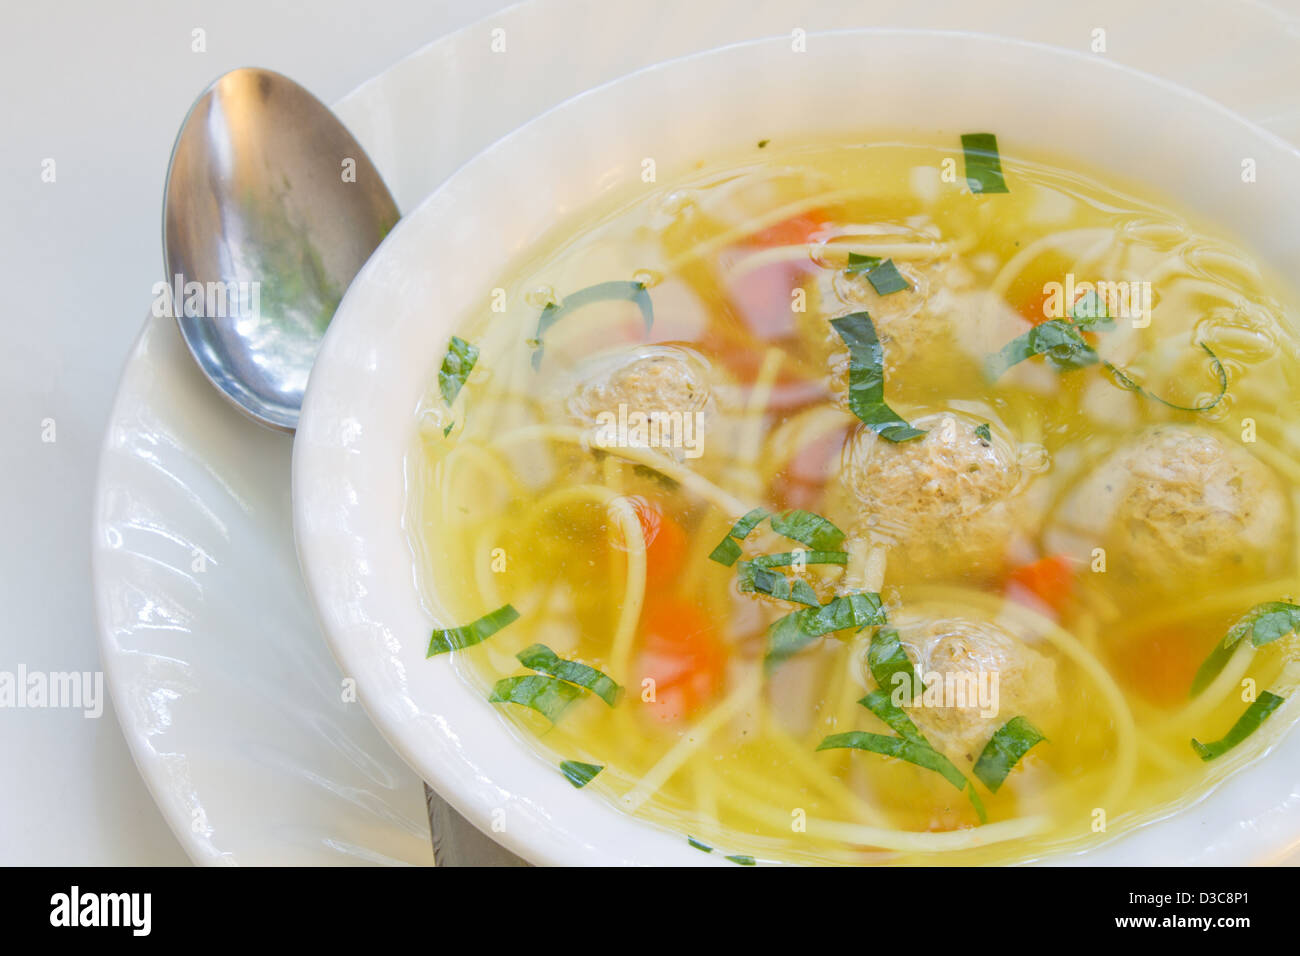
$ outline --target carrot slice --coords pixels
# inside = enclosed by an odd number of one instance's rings
[[[649,705],[654,716],[665,721],[676,721],[692,715],[718,696],[724,682],[728,652],[720,637],[717,623],[709,619],[702,610],[685,601],[669,600],[648,607],[642,618],[642,638],[641,673],[655,680],[655,702]]]
[[[639,521],[646,548],[646,563],[647,589],[651,594],[672,584],[684,565],[688,537],[680,524],[667,514],[661,505],[640,495],[634,495],[627,498]],[[621,549],[625,547],[620,536],[615,539],[616,546]]]
[[[1128,685],[1155,704],[1170,707],[1186,702],[1189,689],[1206,654],[1206,635],[1189,628],[1167,627],[1128,640],[1115,653],[1117,669]]]
[[[1058,615],[1062,613],[1073,593],[1074,585],[1073,569],[1068,558],[1062,554],[1043,558],[1030,564],[1024,565],[1012,571],[1007,580],[1007,595],[1016,600],[1029,596],[1045,605]]]
[[[810,210],[781,221],[752,234],[743,241],[745,245],[764,247],[774,247],[812,242],[829,221],[821,210]]]

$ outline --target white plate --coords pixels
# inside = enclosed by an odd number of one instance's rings
[[[127,362],[107,432],[98,483],[93,544],[94,582],[105,671],[131,751],[158,804],[190,857],[199,862],[355,862],[363,859],[429,862],[419,781],[336,693],[338,676],[305,605],[287,532],[287,439],[262,433],[232,414],[199,375],[167,322],[150,321]],[[1300,139],[1300,36],[1293,20],[1260,4],[1210,0],[1191,7],[1176,0],[1104,0],[1082,9],[1013,0],[978,5],[954,2],[822,2],[793,22],[789,0],[667,0],[654,4],[613,4],[599,0],[533,0],[429,45],[355,91],[337,107],[386,177],[402,209],[411,209],[477,150],[567,96],[652,62],[750,37],[858,26],[931,26],[1001,33],[1086,51],[1098,26],[1107,30],[1108,56],[1197,88],[1284,136]],[[202,543],[211,549],[208,572],[193,573],[191,551]],[[493,52],[493,41],[504,36],[506,52]],[[1253,68],[1241,69],[1246,50]]]
[[[450,656],[425,660],[429,629],[460,623],[437,611],[431,621],[415,584],[403,517],[406,505],[405,458],[416,439],[416,411],[458,320],[481,306],[504,264],[522,256],[552,229],[557,213],[624,196],[641,185],[641,157],[653,155],[661,171],[688,169],[694,160],[772,136],[801,140],[875,128],[932,132],[956,142],[963,129],[994,129],[1003,143],[1041,144],[1062,155],[1089,155],[1120,180],[1158,184],[1161,193],[1245,239],[1260,262],[1280,271],[1300,255],[1300,232],[1282,211],[1300,209],[1300,151],[1197,94],[1106,61],[1017,41],[950,33],[870,30],[806,36],[806,52],[793,52],[786,37],[738,45],[651,68],[571,100],[512,133],[464,166],[396,227],[351,285],[325,337],[308,388],[293,450],[293,506],[300,561],[327,638],[385,737],[462,814],[529,861],[560,864],[717,863],[689,847],[684,835],[637,820],[565,780],[550,762],[530,753],[479,692],[459,678]],[[1074,859],[1104,864],[1259,862],[1300,839],[1300,733],[1291,727],[1264,757],[1242,768],[1198,804]],[[875,99],[825,95],[860,84],[864,62],[882,76],[909,76],[909,83]],[[1269,175],[1246,187],[1239,180],[1241,156],[1251,156]],[[1052,89],[1026,84],[1026,77],[1054,77]]]
[[[250,424],[199,377],[171,318],[149,321],[133,351],[115,402],[100,469],[94,566],[106,672],[127,740],[163,813],[196,862],[316,864],[335,862],[430,862],[421,782],[384,744],[355,703],[344,703],[339,672],[321,644],[307,604],[290,539],[288,493],[290,438]]]

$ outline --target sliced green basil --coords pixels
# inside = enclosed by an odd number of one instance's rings
[[[868,312],[862,311],[831,320],[831,325],[849,349],[849,406],[852,413],[884,439],[894,442],[902,442],[923,436],[925,432],[911,426],[887,405],[884,398],[884,352]]]
[[[1052,318],[1037,325],[1008,343],[997,353],[989,357],[986,363],[986,373],[991,380],[996,380],[1013,366],[1037,355],[1043,355],[1049,363],[1059,371],[1068,371],[1099,363],[1100,359],[1095,350],[1086,342],[1081,333],[1069,320]]]
[[[451,405],[465,383],[479,356],[479,349],[471,343],[456,336],[452,336],[438,375],[440,391],[447,405]]]
[[[876,256],[866,255],[850,252],[846,272],[850,274],[864,274],[878,295],[886,295],[911,288],[907,282],[898,271],[892,259],[882,259]]]
[[[497,681],[488,699],[494,703],[513,703],[530,708],[540,713],[553,723],[557,722],[567,708],[587,693],[585,689],[553,677],[540,675],[526,675],[505,678]]]
[[[938,773],[959,790],[966,793],[981,823],[988,821],[985,808],[973,786],[951,761],[932,746],[903,710],[892,701],[889,693],[880,688],[858,701],[901,736],[891,738],[882,735],[859,732],[832,735],[824,739],[818,750],[847,747],[895,757]]]
[[[1032,747],[1047,738],[1022,716],[1016,716],[999,728],[983,749],[973,768],[974,775],[992,792],[997,792],[1010,772],[1020,760]]]
[[[1192,746],[1203,761],[1210,761],[1224,754],[1245,740],[1259,728],[1267,717],[1271,715],[1284,702],[1284,698],[1265,690],[1248,708],[1223,738],[1205,745],[1194,738],[1191,742]]]
[[[822,605],[815,591],[807,581],[800,578],[794,578],[760,567],[749,561],[742,561],[738,566],[737,578],[739,590],[743,593],[758,593],[778,599],[817,608]]]
[[[517,654],[517,659],[526,667],[577,685],[592,691],[612,707],[618,702],[622,689],[614,680],[599,670],[583,663],[561,658],[545,645],[539,643],[530,646]]]
[[[576,788],[580,789],[585,786],[604,769],[603,765],[598,765],[576,761],[565,760],[559,765],[561,771],[568,781]]]
[[[808,608],[793,612],[773,622],[768,631],[768,644],[765,664],[771,668],[792,656],[823,635],[841,630],[885,623],[885,613],[878,594],[870,592],[858,592],[850,595],[837,596],[819,608]]]
[[[708,557],[712,560],[729,567],[733,565],[742,553],[739,542],[743,541],[771,513],[762,508],[755,508],[739,519],[725,537],[713,550]]]
[[[560,304],[551,303],[544,308],[539,319],[533,345],[532,364],[534,369],[539,368],[543,357],[544,347],[543,339],[547,331],[564,317],[584,307],[597,302],[622,300],[634,302],[640,309],[645,325],[645,330],[649,332],[653,324],[653,307],[647,287],[639,281],[610,281],[590,286],[566,296]]]
[[[1145,389],[1135,381],[1124,371],[1107,361],[1102,364],[1112,375],[1120,388],[1138,393],[1165,406],[1175,410],[1197,413],[1204,412],[1214,408],[1223,400],[1228,386],[1227,373],[1222,363],[1207,344],[1197,343],[1209,355],[1218,383],[1218,391],[1213,397],[1203,404],[1195,406],[1187,406],[1174,403]]]
[[[1245,613],[1230,627],[1222,641],[1218,642],[1195,676],[1190,692],[1191,696],[1196,696],[1212,683],[1231,657],[1236,645],[1248,637],[1254,646],[1261,647],[1290,634],[1300,628],[1300,606],[1284,602],[1265,602],[1254,606]]]
[[[1071,310],[1071,315],[1074,325],[1084,331],[1104,331],[1113,329],[1115,325],[1114,319],[1109,315],[1105,303],[1095,290],[1090,289],[1080,296]]]
[[[764,568],[785,567],[799,564],[803,566],[818,565],[846,565],[848,560],[847,551],[830,551],[808,550],[804,551],[759,555],[749,560],[756,567]]]
[[[897,758],[940,774],[959,790],[965,789],[968,781],[951,762],[927,743],[913,739],[858,731],[829,735],[817,747],[818,751],[830,749],[855,749]]]
[[[903,709],[893,702],[890,691],[879,687],[857,702],[866,708],[902,737],[929,745],[928,741]]]
[[[845,533],[826,518],[811,512],[795,509],[771,516],[770,525],[776,533],[820,551],[832,551],[838,549],[845,539]]]
[[[910,289],[909,283],[902,277],[892,259],[887,259],[866,273],[867,277],[878,295],[883,296]]]
[[[433,631],[426,658],[478,644],[517,619],[520,615],[512,605],[507,604],[469,624],[449,629],[438,629]]]
[[[965,177],[970,191],[975,194],[998,193],[1009,193],[1002,170],[996,136],[991,133],[962,134],[961,139],[965,161]]]
[[[861,274],[868,273],[882,263],[881,257],[851,252],[848,255],[848,263],[845,271],[850,274]]]
[[[902,690],[904,700],[910,703],[923,689],[911,661],[901,644],[897,630],[891,627],[880,627],[873,637],[868,650],[868,667],[879,688],[891,696],[897,691]]]

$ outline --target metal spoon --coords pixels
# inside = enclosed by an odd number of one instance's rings
[[[396,204],[364,150],[326,106],[289,78],[267,70],[247,68],[227,72],[199,96],[184,121],[171,155],[164,197],[163,236],[167,281],[182,335],[200,367],[221,393],[257,422],[288,432],[296,428],[305,386],[324,331],[351,280],[399,218]]]
[[[172,307],[182,335],[200,368],[224,396],[255,421],[283,431],[295,430],[307,380],[323,335],[346,288],[399,218],[396,204],[364,150],[328,108],[298,84],[272,71],[245,67],[223,75],[198,97],[185,119],[172,152],[165,189],[163,223],[164,254]],[[524,865],[521,861],[478,830],[426,787],[436,865]]]

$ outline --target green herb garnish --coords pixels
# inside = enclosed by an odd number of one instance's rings
[[[989,357],[986,363],[986,373],[994,381],[1016,364],[1037,355],[1043,355],[1048,362],[1059,371],[1068,371],[1099,363],[1100,358],[1072,322],[1064,319],[1050,319],[1037,325],[1008,343],[997,353]]]
[[[893,702],[888,691],[879,688],[857,702],[869,710],[900,736],[894,737],[862,732],[852,732],[832,735],[825,738],[816,750],[848,748],[857,749],[898,758],[938,773],[956,788],[966,793],[982,824],[987,820],[985,809],[972,784],[952,762],[932,746],[903,710]]]
[[[829,564],[840,565],[846,565],[848,558],[847,552],[841,551],[832,551],[811,550],[798,552],[787,552],[755,556],[749,563],[761,568],[785,567],[793,565],[798,559],[804,566]]]
[[[727,855],[725,859],[736,864],[746,866],[752,866],[756,865],[756,861],[752,856],[742,855]],[[690,846],[707,854],[714,853],[714,848],[688,835],[687,839]]]
[[[829,735],[816,747],[817,751],[832,749],[855,749],[898,758],[915,765],[938,773],[959,789],[965,789],[967,780],[948,759],[922,740],[857,731]]]
[[[669,491],[674,491],[680,486],[677,481],[665,475],[657,469],[639,464],[632,464],[632,473],[640,478],[652,481],[662,486]]]
[[[997,792],[1010,772],[1029,749],[1047,738],[1023,717],[1017,715],[997,730],[983,749],[973,768],[974,775],[992,792]]]
[[[898,690],[902,690],[906,701],[911,702],[922,689],[920,681],[909,658],[901,644],[897,630],[891,627],[881,627],[873,636],[868,652],[868,667],[878,686],[891,695]]]
[[[1265,690],[1248,708],[1223,738],[1208,744],[1203,744],[1193,738],[1190,744],[1203,761],[1209,761],[1217,758],[1242,742],[1259,728],[1265,719],[1270,715],[1284,702],[1284,698]]]
[[[528,668],[560,679],[587,689],[599,696],[611,707],[615,706],[623,689],[612,679],[601,671],[583,663],[561,658],[545,645],[538,643],[530,646],[516,655],[517,659]]]
[[[773,622],[768,631],[768,645],[765,664],[770,668],[786,660],[823,635],[848,628],[859,628],[885,623],[886,616],[878,594],[871,592],[859,592],[847,595],[838,596],[817,608],[807,608],[793,612]]]
[[[883,350],[870,317],[866,310],[831,320],[831,325],[849,348],[849,403],[851,411],[881,437],[893,442],[902,442],[923,436],[926,432],[912,427],[884,402],[884,389]]]
[[[845,533],[826,518],[811,512],[800,510],[792,510],[770,516],[770,525],[774,531],[783,536],[799,542],[819,551],[831,551],[837,549],[845,540]]]
[[[1238,643],[1247,637],[1255,647],[1261,647],[1290,634],[1300,628],[1300,606],[1284,602],[1264,602],[1251,608],[1234,623],[1198,670],[1191,688],[1190,695],[1195,696],[1202,692],[1223,669]]]
[[[653,305],[646,285],[637,281],[610,281],[591,286],[566,296],[560,304],[550,303],[542,311],[535,336],[532,363],[534,370],[540,367],[544,350],[543,338],[546,332],[563,317],[588,305],[603,301],[632,301],[640,308],[647,334],[653,325]]]
[[[844,532],[827,519],[814,513],[796,509],[773,515],[764,508],[755,508],[739,519],[724,538],[709,555],[710,559],[726,566],[732,566],[742,553],[740,544],[762,521],[770,518],[771,527],[779,534],[814,549],[813,554],[842,553],[836,551],[845,538]],[[759,567],[773,567],[791,563],[794,555],[788,554],[772,555],[756,559]],[[842,559],[833,558],[817,561],[807,559],[805,563],[846,563],[847,555]]]
[[[1071,311],[1071,317],[1074,325],[1084,331],[1108,331],[1115,328],[1115,320],[1109,316],[1105,303],[1095,290],[1090,289],[1077,299]]]
[[[440,390],[445,401],[449,406],[453,403],[475,365],[479,355],[479,349],[471,343],[456,336],[452,336],[438,375]]]
[[[1114,377],[1118,385],[1126,390],[1135,392],[1175,410],[1197,413],[1207,411],[1218,405],[1225,396],[1228,385],[1226,370],[1213,351],[1204,343],[1197,343],[1210,357],[1215,374],[1218,380],[1218,393],[1205,404],[1194,406],[1185,406],[1174,403],[1143,388],[1121,369],[1109,362],[1103,362],[1104,366]]]
[[[1070,319],[1050,319],[1037,325],[1008,343],[997,353],[986,360],[986,374],[994,381],[1019,362],[1041,354],[1057,371],[1065,372],[1100,363],[1112,376],[1119,387],[1139,394],[1175,410],[1196,413],[1212,410],[1223,399],[1228,385],[1226,370],[1213,351],[1203,343],[1197,343],[1210,357],[1219,387],[1217,394],[1207,403],[1196,406],[1179,405],[1144,389],[1123,370],[1098,355],[1097,351],[1083,338],[1083,331],[1098,332],[1113,329],[1115,325],[1099,295],[1093,290],[1089,290],[1073,305]]]
[[[904,279],[891,259],[887,259],[867,273],[867,278],[877,293],[882,296],[910,289],[908,282]]]
[[[794,578],[763,568],[750,561],[741,561],[738,567],[738,588],[743,593],[759,593],[778,599],[817,608],[821,606],[820,598],[808,582],[800,578]]]
[[[739,544],[771,513],[761,508],[755,508],[738,520],[724,538],[708,556],[712,561],[731,567],[742,554]]]
[[[859,702],[904,739],[933,751],[933,756],[927,758],[933,769],[940,773],[953,785],[966,793],[982,824],[987,821],[985,808],[973,785],[950,760],[934,748],[900,707],[894,703],[889,692],[879,689],[870,693]]]
[[[1300,628],[1300,606],[1284,602],[1265,602],[1254,607],[1230,629],[1225,639],[1225,645],[1230,647],[1248,635],[1254,646],[1261,647],[1287,636]]]
[[[908,289],[911,287],[898,271],[892,259],[882,259],[878,256],[866,255],[850,252],[848,256],[848,264],[845,271],[850,274],[864,274],[875,290],[877,294],[883,296]]]
[[[870,711],[903,738],[930,745],[928,741],[901,707],[894,703],[888,690],[878,687],[857,702]],[[954,765],[953,770],[964,783],[964,779]]]
[[[513,703],[528,707],[540,713],[554,724],[570,705],[588,692],[584,688],[553,677],[538,675],[525,675],[501,679],[496,682],[488,699],[492,703]]]
[[[989,133],[962,134],[961,140],[965,158],[965,172],[967,184],[971,192],[976,194],[1009,192],[1004,178],[995,134]]]
[[[1216,643],[1212,651],[1199,668],[1193,680],[1189,693],[1189,697],[1195,697],[1204,691],[1214,680],[1223,669],[1235,651],[1235,644],[1226,644],[1221,641]]]
[[[603,765],[597,765],[576,761],[566,761],[560,763],[560,769],[563,774],[574,787],[580,789],[586,785],[604,769]]]
[[[426,658],[478,644],[517,619],[520,615],[512,605],[507,604],[469,624],[449,629],[433,630]]]
[[[877,256],[848,252],[848,263],[845,271],[850,274],[868,273],[882,263],[882,259]]]
[[[975,427],[974,434],[983,441],[987,443],[991,443],[992,439],[990,424],[984,423]]]

